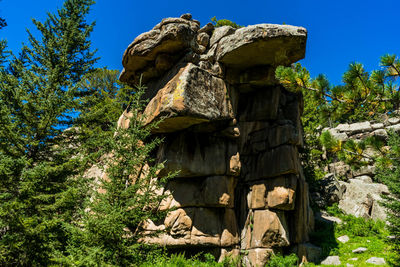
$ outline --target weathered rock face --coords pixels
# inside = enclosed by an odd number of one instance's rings
[[[371,218],[375,220],[379,219],[383,220],[386,219],[386,214],[385,209],[378,203],[382,200],[381,195],[384,194],[388,195],[389,191],[386,185],[381,184],[377,183],[372,183],[366,182],[360,179],[350,179],[349,183],[343,182],[341,183],[346,186],[346,191],[343,196],[339,203],[339,208],[343,210],[346,214],[351,214],[357,217]]]
[[[125,52],[123,60],[124,69],[120,79],[134,85],[142,75],[148,87],[146,96],[150,100],[144,112],[148,124],[163,119],[154,133],[163,135],[165,141],[158,149],[157,160],[164,163],[165,168],[160,172],[160,176],[172,171],[180,170],[179,175],[164,187],[170,196],[160,204],[160,209],[171,210],[163,222],[146,222],[144,230],[150,232],[165,230],[161,236],[144,238],[143,242],[159,244],[171,248],[219,248],[221,257],[247,251],[243,259],[247,266],[265,265],[273,251],[306,243],[313,223],[313,217],[308,202],[308,187],[303,176],[297,148],[303,144],[300,116],[302,111],[302,97],[289,92],[279,85],[273,76],[277,65],[288,65],[304,57],[307,32],[304,28],[284,25],[262,24],[237,29],[227,26],[215,29],[210,23],[200,29],[199,23],[186,14],[180,18],[166,18],[152,30],[137,37]],[[121,127],[129,127],[128,112],[120,121]]]

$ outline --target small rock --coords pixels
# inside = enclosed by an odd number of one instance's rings
[[[385,265],[386,263],[385,259],[384,258],[376,257],[372,257],[370,258],[365,262],[368,263],[376,265]]]
[[[349,131],[351,135],[359,133],[363,133],[371,131],[372,129],[370,122],[366,121],[367,122],[361,122],[350,124],[349,127],[348,131]]]
[[[400,118],[390,118],[389,117],[388,122],[393,125],[394,124],[396,124],[400,122]]]
[[[400,124],[395,124],[397,125],[392,125],[386,128],[389,130],[391,130],[395,132],[399,132],[400,130]]]
[[[340,256],[328,256],[326,259],[321,262],[321,265],[340,265],[341,263],[339,257]]]
[[[372,135],[375,136],[383,138],[386,138],[388,134],[387,133],[385,129],[378,129],[374,131],[373,130]]]
[[[358,176],[354,178],[362,181],[366,183],[371,183],[373,182],[371,177],[367,175],[360,175],[362,176]]]
[[[353,171],[353,173],[354,177],[359,176],[366,175],[370,176],[374,176],[376,168],[375,166],[367,165],[369,166],[364,166],[358,169]]]
[[[189,13],[188,13],[181,15],[180,18],[188,20],[191,20],[192,19],[192,15]]]
[[[350,258],[349,260],[353,261],[357,261],[359,259],[357,258]]]
[[[334,138],[341,141],[346,141],[348,139],[348,135],[347,134],[343,132],[340,132],[335,128],[331,129],[328,130],[328,131],[332,136]]]
[[[340,124],[334,129],[336,129],[341,132],[348,131],[350,127],[349,124],[345,123],[347,124]]]
[[[198,44],[203,45],[201,46],[207,47],[210,38],[208,34],[204,32],[197,34],[197,40]]]
[[[377,129],[381,129],[385,126],[384,125],[383,123],[376,123],[371,125],[372,129],[376,130]]]
[[[327,213],[323,211],[315,214],[315,218],[316,220],[328,223],[334,223],[341,224],[342,222],[343,221],[339,218],[332,216],[331,216]]]
[[[362,253],[368,250],[368,249],[364,247],[360,247],[351,251],[354,253]]]
[[[347,263],[346,266],[349,267],[353,267],[355,265]]]
[[[345,243],[349,241],[349,237],[346,235],[342,236],[341,236],[337,238],[339,242],[340,241],[341,243]]]
[[[310,243],[300,243],[302,244],[298,244],[294,251],[299,257],[300,258],[302,258],[302,256],[305,256],[308,262],[319,262],[320,260],[321,254],[323,249]]]
[[[228,26],[223,26],[215,29],[211,37],[210,42],[210,46],[214,45],[215,43],[219,42],[219,40],[228,35],[234,34],[236,29],[232,28],[234,27]]]
[[[211,23],[207,23],[207,24],[200,29],[199,29],[198,33],[205,32],[210,34],[214,29],[215,28],[213,24]]]
[[[206,47],[202,45],[198,45],[196,53],[197,51],[199,54],[203,54],[205,52],[206,48]]]
[[[391,235],[389,236],[387,236],[387,238],[392,240],[397,238],[395,237],[397,236]]]

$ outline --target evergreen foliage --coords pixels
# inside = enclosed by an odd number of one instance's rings
[[[389,232],[395,237],[389,241],[393,242],[393,248],[397,253],[398,257],[393,260],[393,264],[400,264],[400,201],[400,135],[390,131],[388,143],[390,149],[387,156],[380,158],[378,166],[377,175],[378,180],[387,185],[391,193],[390,195],[382,195],[385,200],[382,204],[388,211]]]
[[[310,78],[309,72],[298,63],[290,67],[285,67],[281,66],[277,68],[276,76],[283,86],[293,92],[304,92],[314,109],[309,114],[321,118],[328,122],[321,121],[323,126],[332,126],[332,123],[349,122],[364,120],[373,118],[385,113],[396,110],[400,107],[399,94],[400,85],[396,79],[400,74],[400,60],[394,55],[386,55],[381,57],[380,64],[383,69],[374,71],[370,73],[365,70],[362,64],[358,63],[351,63],[348,70],[343,74],[343,85],[334,86],[329,83],[324,75],[320,75],[314,79]]]
[[[283,256],[280,254],[275,254],[277,255],[273,255],[267,264],[266,267],[293,267],[297,266],[298,259],[296,255],[295,254],[291,254],[287,256]]]
[[[119,117],[127,106],[129,99],[129,95],[133,93],[133,89],[122,84],[118,81],[119,73],[117,70],[110,70],[102,68],[89,73],[85,75],[79,83],[76,90],[76,95],[78,95],[80,100],[75,109],[79,116],[74,119],[75,124],[79,126],[79,133],[73,133],[76,141],[81,144],[79,148],[81,153],[90,157],[93,164],[101,157],[103,152],[104,140],[114,135],[114,131],[115,125]]]
[[[353,168],[358,168],[364,165],[374,163],[379,165],[377,178],[389,187],[391,195],[383,196],[385,200],[384,205],[389,210],[389,229],[396,238],[391,241],[395,252],[399,253],[400,219],[400,176],[398,172],[400,139],[398,133],[391,133],[388,143],[384,140],[376,136],[367,138],[359,142],[350,139],[346,141],[337,140],[328,132],[321,132],[322,127],[332,127],[338,123],[348,123],[374,119],[378,120],[385,116],[396,114],[400,106],[399,98],[400,86],[398,79],[400,75],[400,60],[394,55],[384,55],[380,61],[381,69],[368,73],[360,63],[351,63],[348,70],[343,74],[343,84],[335,87],[329,83],[324,75],[320,75],[314,79],[310,78],[309,72],[299,64],[295,64],[291,67],[278,67],[276,71],[276,77],[287,90],[298,93],[302,91],[304,98],[304,110],[303,121],[306,145],[302,158],[305,169],[305,173],[309,182],[313,185],[313,181],[321,177],[321,170],[332,160],[340,160],[348,164]],[[375,152],[374,156],[365,153],[367,148],[372,148]],[[398,265],[400,261],[392,258],[394,265]],[[326,152],[324,160],[322,156],[324,148]]]
[[[24,45],[19,56],[4,57],[5,44],[1,45],[2,64],[0,72],[0,117],[0,193],[0,265],[9,265],[46,266],[54,262],[53,255],[58,251],[64,251],[68,237],[64,227],[65,223],[74,219],[76,209],[82,206],[85,192],[81,190],[84,179],[74,179],[81,173],[84,159],[77,156],[71,139],[61,132],[74,124],[71,113],[79,100],[74,95],[76,83],[87,73],[91,71],[95,58],[88,39],[93,28],[94,23],[88,23],[85,18],[94,1],[88,0],[67,0],[57,14],[49,14],[45,22],[33,21],[40,35],[40,39],[29,32],[29,45]]]
[[[93,186],[94,191],[89,196],[87,209],[81,213],[82,218],[69,227],[71,232],[67,256],[60,258],[60,262],[76,266],[132,266],[141,263],[154,252],[154,248],[139,243],[138,240],[150,234],[144,232],[142,228],[144,223],[151,221],[156,222],[163,218],[166,212],[158,209],[160,203],[166,196],[162,190],[162,186],[173,174],[166,177],[158,178],[157,173],[163,167],[162,163],[155,162],[152,158],[152,153],[162,140],[158,138],[150,138],[150,130],[158,124],[152,124],[145,127],[145,118],[141,113],[146,103],[141,99],[145,88],[138,87],[130,99],[128,108],[130,112],[124,112],[130,121],[128,128],[113,128],[114,134],[99,138],[101,157],[95,165],[104,166],[105,176]],[[153,235],[160,233],[156,231]]]
[[[236,23],[226,19],[217,20],[216,16],[214,16],[211,20],[215,27],[230,26],[236,29],[240,28],[244,27],[243,26],[236,24]]]

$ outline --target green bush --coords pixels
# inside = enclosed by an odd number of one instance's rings
[[[273,255],[270,260],[267,264],[266,266],[271,267],[288,267],[297,266],[298,257],[294,254],[291,254],[287,256],[284,256],[280,254],[275,254],[277,255]]]
[[[237,29],[238,28],[242,28],[243,26],[236,24],[236,23],[226,19],[217,20],[215,16],[211,19],[211,20],[215,27],[230,26]]]
[[[161,255],[158,259],[149,260],[141,264],[140,267],[184,267],[188,266],[205,267],[218,267],[239,266],[238,261],[240,259],[233,259],[227,258],[221,262],[216,262],[215,257],[211,254],[208,253],[204,254],[199,254],[188,259],[184,254],[174,254],[170,256],[166,256],[166,254]]]

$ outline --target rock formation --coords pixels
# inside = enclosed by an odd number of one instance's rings
[[[157,237],[146,238],[144,242],[160,244],[171,249],[212,251],[223,257],[242,253],[244,262],[249,266],[258,266],[266,263],[272,252],[298,248],[308,240],[308,234],[313,224],[313,216],[309,207],[308,188],[303,176],[297,149],[303,144],[301,121],[302,105],[302,95],[290,93],[277,83],[274,77],[275,68],[280,65],[287,66],[304,57],[307,33],[304,28],[285,25],[261,24],[235,29],[229,26],[216,28],[210,23],[201,28],[199,23],[186,13],[179,18],[166,18],[150,31],[140,35],[130,44],[123,56],[123,70],[119,79],[134,86],[141,79],[147,86],[146,97],[150,100],[144,112],[148,123],[164,118],[153,134],[163,135],[165,140],[157,152],[157,160],[166,164],[160,175],[173,171],[180,170],[178,177],[168,183],[165,189],[172,194],[161,205],[160,209],[172,209],[162,223],[148,222],[145,226],[146,232],[165,228],[165,233]],[[126,120],[121,119],[119,123],[126,125]]]
[[[377,152],[372,149],[368,148],[363,152],[366,157],[364,160],[365,165],[358,169],[353,169],[348,165],[341,161],[337,161],[330,164],[325,171],[331,172],[325,177],[330,177],[330,179],[324,179],[325,183],[320,188],[326,193],[312,196],[317,201],[317,205],[319,201],[321,207],[334,202],[339,203],[339,207],[346,213],[359,217],[386,220],[386,214],[385,210],[380,203],[382,194],[389,194],[388,186],[378,183],[374,183],[375,169],[374,161],[368,158],[376,156]],[[400,132],[400,118],[396,117],[388,118],[383,116],[380,121],[367,121],[348,124],[340,124],[334,128],[326,128],[322,131],[329,131],[334,138],[342,141],[353,140],[357,142],[369,137],[374,136],[386,140],[389,130]],[[335,200],[333,201],[327,201],[327,197]],[[337,181],[334,176],[342,181]]]

